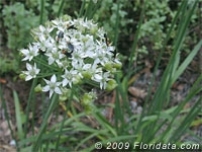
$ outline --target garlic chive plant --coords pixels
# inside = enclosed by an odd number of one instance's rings
[[[26,66],[28,71],[23,71],[22,74],[26,81],[36,78],[43,78],[40,85],[42,86],[41,91],[45,92],[49,92],[50,99],[54,93],[64,96],[66,89],[70,89],[74,86],[82,87],[82,85],[91,85],[93,90],[93,87],[98,87],[101,89],[113,90],[116,85],[116,81],[114,79],[114,75],[121,66],[120,62],[115,54],[115,48],[109,44],[106,40],[106,36],[105,31],[96,24],[91,20],[83,19],[84,18],[76,19],[72,19],[68,16],[64,16],[63,18],[57,19],[47,23],[45,26],[40,25],[39,28],[35,29],[32,31],[35,41],[26,48],[21,50],[23,57],[22,61],[26,62]]]

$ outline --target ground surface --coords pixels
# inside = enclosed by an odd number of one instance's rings
[[[0,78],[0,82],[2,86],[3,90],[3,97],[4,101],[0,100],[0,152],[7,151],[15,151],[13,145],[12,147],[13,141],[12,134],[10,130],[6,119],[5,110],[2,103],[5,102],[7,110],[10,120],[10,126],[13,130],[13,134],[16,135],[15,106],[14,108],[13,89],[18,93],[22,110],[25,111],[26,106],[26,102],[28,97],[30,87],[30,83],[25,82],[21,80],[17,77],[13,75],[7,75]],[[153,66],[150,62],[150,59],[145,59],[145,63],[144,68],[135,75],[133,77],[131,80],[131,84],[128,89],[128,93],[131,106],[131,110],[132,110],[134,114],[141,112],[144,104],[144,101],[147,95],[148,91],[148,86],[151,82],[151,79],[154,73],[152,71]],[[171,102],[170,107],[178,104],[182,101],[189,91],[190,88],[196,79],[199,75],[196,65],[198,63],[198,59],[196,57],[195,59],[172,87],[171,90]],[[113,108],[108,106],[104,106],[108,103],[114,103],[114,93],[100,93],[96,102],[97,105],[102,104],[104,108],[103,113],[108,119],[109,121],[113,122]],[[152,88],[152,92],[154,93],[161,80],[162,72],[163,74],[163,69],[159,69],[155,77],[155,82]],[[189,128],[194,130],[197,135],[202,137],[202,124],[199,124],[193,128]],[[197,100],[199,96],[194,97],[184,108],[188,108],[193,105],[193,103]],[[97,124],[90,119],[82,120],[95,128]],[[189,135],[185,135],[183,140],[196,140]],[[36,118],[39,125],[41,120],[40,111]],[[56,123],[61,120],[57,119],[52,121],[52,124]],[[77,104],[79,110],[83,110]],[[39,97],[37,102],[41,102]],[[201,116],[195,119],[201,119]],[[36,132],[38,129],[36,125]],[[41,109],[39,104],[39,110]],[[63,117],[61,114],[61,119]],[[61,107],[61,111],[63,110]]]

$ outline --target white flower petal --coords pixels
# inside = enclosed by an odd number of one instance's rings
[[[32,79],[32,76],[28,75],[25,79],[25,81],[28,81]]]
[[[94,75],[95,79],[100,80],[102,80],[102,76],[98,74],[96,74]]]
[[[51,78],[51,82],[56,82],[56,75],[53,75]]]
[[[54,91],[58,94],[62,94],[61,89],[60,91],[59,87],[56,87]]]
[[[49,93],[49,97],[50,99],[53,93],[53,91],[51,89]]]
[[[29,53],[28,49],[22,49],[21,52],[22,53],[25,55],[27,55]]]
[[[63,87],[67,85],[68,83],[67,79],[63,79],[62,84]]]
[[[91,66],[91,64],[85,64],[83,67],[84,70],[86,70],[90,68]]]
[[[36,73],[37,75],[40,71],[40,69],[36,69]]]
[[[29,72],[32,68],[32,65],[28,63],[26,63],[26,67]]]
[[[46,86],[42,88],[42,91],[46,92],[50,90],[50,86],[48,85],[46,85]]]

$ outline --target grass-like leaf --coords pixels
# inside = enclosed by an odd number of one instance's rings
[[[24,133],[23,129],[22,125],[23,127],[24,118],[22,118],[26,115],[24,115],[22,109],[21,111],[20,102],[16,91],[13,91],[14,101],[15,109],[16,121],[18,133],[18,137],[21,139],[25,138],[24,137]]]

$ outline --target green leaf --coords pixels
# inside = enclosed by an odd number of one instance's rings
[[[23,118],[22,112],[20,106],[19,99],[17,94],[16,91],[13,91],[14,100],[15,110],[16,119],[17,125],[18,137],[21,139],[23,139],[24,135],[23,128],[22,129],[23,122],[26,120],[24,118],[26,117]]]
[[[200,48],[201,50],[202,44],[202,40],[201,40],[190,53],[181,65],[180,65],[175,73],[175,74],[172,80],[172,83],[174,83],[177,79],[183,72],[187,67],[193,59],[198,52]]]

